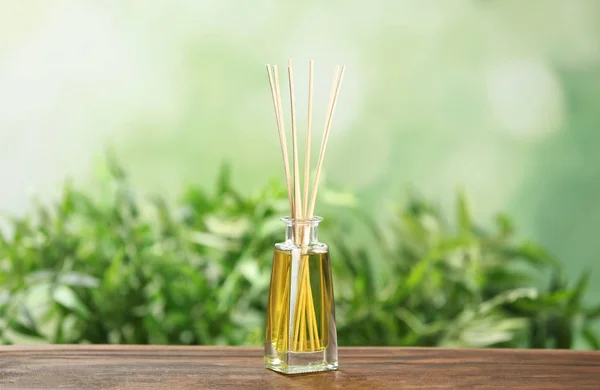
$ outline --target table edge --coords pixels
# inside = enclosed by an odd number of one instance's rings
[[[195,346],[173,345],[103,344],[38,344],[34,345],[10,345],[0,346],[0,353],[5,352],[33,352],[56,351],[76,351],[80,350],[111,351],[184,351],[191,351],[195,350],[200,351],[261,351],[263,347],[255,346],[213,346],[203,345]],[[459,348],[437,347],[411,347],[373,346],[344,346],[339,348],[341,352],[348,351],[379,351],[383,352],[402,351],[427,351],[450,352],[484,352],[518,354],[548,354],[550,355],[559,354],[598,355],[600,351],[580,350],[554,349],[479,348]]]

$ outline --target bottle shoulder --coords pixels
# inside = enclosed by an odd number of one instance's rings
[[[305,247],[309,252],[316,253],[323,253],[329,251],[328,245],[320,242],[316,242],[310,244]],[[303,249],[299,246],[290,241],[286,241],[284,242],[276,243],[274,246],[276,250],[287,252],[291,251],[295,249]]]

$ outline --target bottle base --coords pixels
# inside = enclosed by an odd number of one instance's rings
[[[299,374],[321,372],[330,371],[334,371],[338,369],[338,361],[333,362],[321,361],[306,363],[308,362],[303,362],[300,364],[290,364],[278,358],[265,357],[265,368],[269,369],[273,371],[285,374]],[[300,355],[295,353],[291,353],[295,355]]]

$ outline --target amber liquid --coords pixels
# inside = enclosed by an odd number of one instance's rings
[[[282,251],[275,249],[273,260],[266,329],[266,340],[272,344],[278,353],[283,353],[288,351],[297,352],[314,352],[324,350],[328,344],[329,327],[332,315],[333,295],[330,263],[328,252],[300,254],[297,291],[295,302],[290,302],[290,286],[292,255],[290,251]],[[293,323],[290,324],[290,310],[293,314]]]

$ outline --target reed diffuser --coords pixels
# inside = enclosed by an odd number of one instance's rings
[[[291,374],[335,370],[338,366],[334,298],[328,245],[318,242],[318,226],[322,218],[314,215],[314,211],[320,177],[333,117],[344,73],[345,67],[336,66],[333,80],[314,180],[310,189],[310,166],[314,61],[309,62],[308,111],[303,182],[303,189],[301,185],[294,89],[293,63],[288,61],[288,74],[290,98],[292,150],[292,172],[290,168],[277,66],[266,65],[268,74],[284,166],[291,215],[282,219],[285,225],[285,241],[275,244],[268,304],[265,341],[265,367],[286,374]]]

